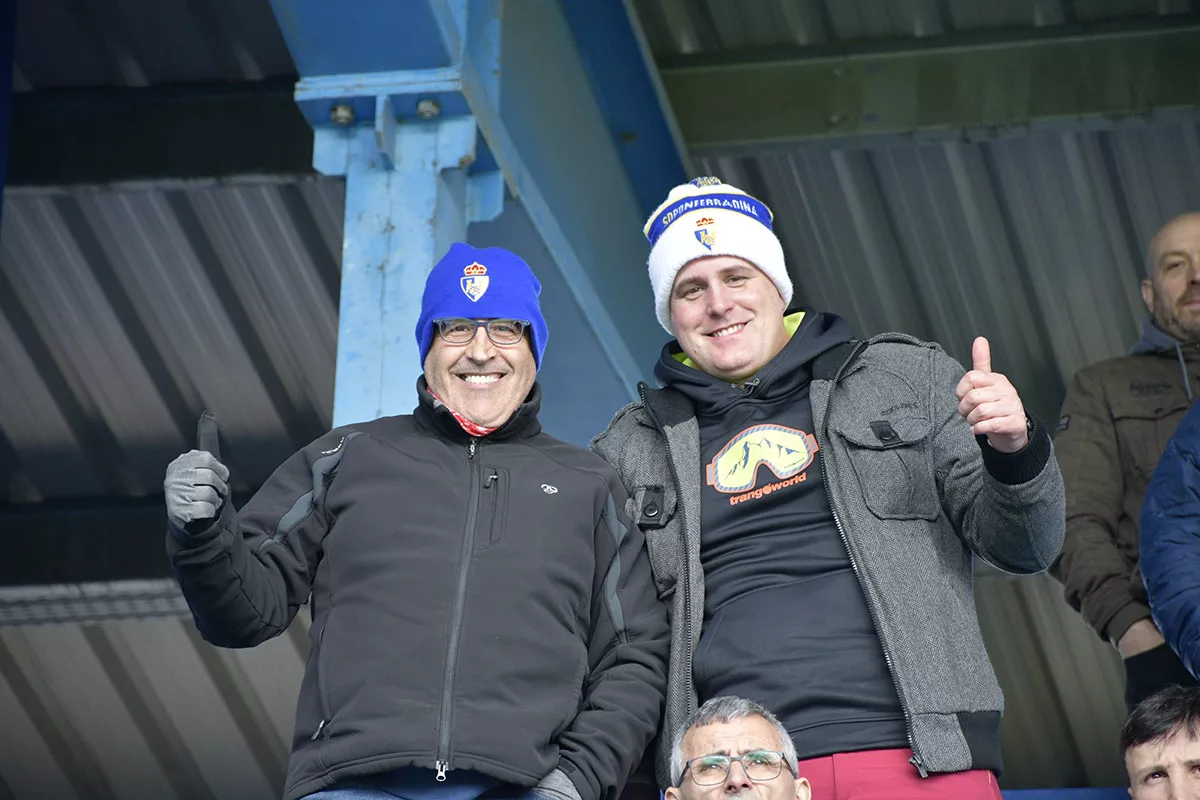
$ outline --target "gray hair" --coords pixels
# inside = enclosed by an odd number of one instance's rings
[[[749,699],[732,696],[725,696],[710,699],[692,714],[676,733],[672,743],[670,766],[671,786],[679,787],[686,764],[683,755],[683,741],[687,733],[692,729],[715,724],[726,724],[738,719],[753,717],[762,718],[773,727],[779,740],[784,759],[793,777],[798,773],[797,753],[791,736],[775,716],[762,705]]]

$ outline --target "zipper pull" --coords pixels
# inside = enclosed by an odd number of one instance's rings
[[[468,459],[473,459],[475,455],[477,442],[477,438],[471,438],[468,447]]]
[[[326,725],[326,720],[322,719],[319,724],[317,728],[313,734],[310,738],[310,741],[316,741],[321,734]]]
[[[449,768],[449,765],[447,761],[437,760],[439,761],[435,761],[435,768],[437,769],[436,780],[439,782],[446,782],[446,773]]]
[[[909,759],[909,763],[913,765],[917,770],[922,779],[928,778],[929,774],[920,758],[915,754]]]
[[[492,471],[487,477],[484,484],[484,488],[490,488],[494,482],[498,482],[498,472]]]

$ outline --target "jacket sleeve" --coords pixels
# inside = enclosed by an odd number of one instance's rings
[[[1055,444],[1060,459],[1067,492],[1066,537],[1061,557],[1052,568],[1052,574],[1065,585],[1065,598],[1101,636],[1116,643],[1133,623],[1150,616],[1150,609],[1133,594],[1133,567],[1117,548],[1117,532],[1124,492],[1124,482],[1116,432],[1102,386],[1087,370],[1076,373],[1068,389],[1063,407],[1063,415],[1069,418],[1068,427],[1056,437]]]
[[[645,749],[659,725],[666,686],[666,663],[669,647],[669,633],[665,607],[657,597],[642,533],[624,514],[625,493],[615,473],[607,475],[607,494],[596,530],[596,572],[594,577],[588,654],[589,668],[579,713],[558,738],[561,771],[567,775],[583,800],[614,800],[643,755]]]
[[[1154,622],[1194,676],[1200,668],[1200,472],[1198,448],[1200,444],[1200,404],[1188,412],[1157,466],[1142,507],[1139,538],[1141,570],[1149,595]]]
[[[956,529],[973,552],[999,569],[1018,574],[1031,574],[1047,569],[1060,550],[1064,534],[1064,496],[1062,480],[1048,434],[1036,420],[1027,447],[1017,454],[1004,454],[991,450],[984,437],[973,437],[968,424],[959,413],[955,389],[965,370],[957,362],[940,351],[934,357],[933,407],[938,409],[933,431],[936,476],[944,510]]]
[[[239,512],[227,500],[217,521],[205,530],[188,534],[168,523],[167,548],[175,575],[203,639],[215,645],[227,647],[252,647],[284,631],[309,595],[320,552],[321,543],[329,523],[325,504],[326,490],[345,449],[337,434],[329,434],[295,454],[279,467]]]

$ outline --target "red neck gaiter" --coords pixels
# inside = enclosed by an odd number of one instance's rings
[[[451,408],[439,397],[431,391],[428,391],[430,395],[447,409],[465,432],[474,437],[484,437],[495,431],[498,427],[491,427],[480,425],[469,420]]]

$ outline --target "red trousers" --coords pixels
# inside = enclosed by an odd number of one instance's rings
[[[905,748],[838,754],[799,762],[799,775],[809,780],[814,800],[1001,800],[1001,795],[994,773],[984,770],[934,775],[922,779],[909,761],[911,750]]]

